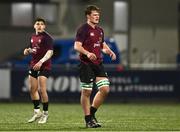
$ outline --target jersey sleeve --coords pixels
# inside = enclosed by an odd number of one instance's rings
[[[78,29],[76,36],[75,41],[78,41],[83,43],[85,40],[86,36],[86,32],[85,28],[82,27]]]
[[[103,29],[101,29],[102,31],[102,42],[106,41],[104,39],[104,33]]]
[[[29,45],[28,43],[27,48],[32,48],[32,46],[31,42],[32,36],[30,36],[29,39]]]
[[[52,37],[48,36],[48,38],[47,36],[45,40],[46,42],[46,48],[49,50],[53,50],[53,41]]]

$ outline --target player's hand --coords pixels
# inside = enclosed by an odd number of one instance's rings
[[[94,53],[90,53],[90,51],[87,55],[88,58],[92,61],[96,60],[97,58],[95,54]]]
[[[26,48],[24,51],[24,55],[28,55],[28,54],[32,53],[36,54],[37,50],[34,48]]]
[[[110,54],[109,54],[111,58],[111,60],[116,60],[116,55],[112,50]]]
[[[35,71],[40,70],[41,67],[43,63],[40,61],[39,62],[35,64],[33,68]]]
[[[31,48],[26,48],[24,51],[24,55],[27,55],[31,53]]]

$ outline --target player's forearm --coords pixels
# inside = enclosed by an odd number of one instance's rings
[[[112,50],[111,49],[103,48],[102,51],[105,55],[106,54],[110,55],[112,52]]]
[[[48,50],[44,56],[44,57],[39,61],[43,63],[52,57],[53,53],[53,50]]]
[[[106,43],[103,43],[103,47],[102,52],[109,55],[113,52],[112,51]]]
[[[80,53],[81,53],[85,55],[88,55],[89,52],[82,47],[81,47],[77,49],[76,50]]]
[[[77,44],[75,41],[74,49],[80,53],[86,55],[88,55],[89,51],[85,50],[82,46],[82,45],[77,42]]]

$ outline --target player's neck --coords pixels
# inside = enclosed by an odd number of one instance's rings
[[[36,30],[36,35],[43,33],[44,31],[39,32],[37,31]]]
[[[93,23],[89,21],[86,22],[93,28],[95,28],[97,24]]]

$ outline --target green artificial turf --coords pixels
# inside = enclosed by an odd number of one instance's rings
[[[28,103],[0,103],[0,131],[180,131],[180,104],[170,103],[157,104],[149,103],[141,103],[135,104],[137,103],[122,104],[124,103],[116,104],[105,104],[98,110],[97,114],[97,118],[102,124],[102,128],[85,128],[83,112],[82,111],[80,104],[62,104],[54,103],[49,105],[49,119],[47,123],[42,125],[37,123],[37,121],[33,123],[27,123],[27,121],[31,116],[33,111],[32,104]]]

